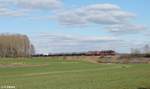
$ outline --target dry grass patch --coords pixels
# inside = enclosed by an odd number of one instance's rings
[[[0,64],[0,68],[11,67],[35,67],[44,66],[48,66],[48,64],[27,64],[19,62],[20,63],[16,63],[6,64]]]

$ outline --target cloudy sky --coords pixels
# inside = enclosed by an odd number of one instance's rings
[[[105,50],[110,49],[115,50],[118,52],[129,52],[131,48],[136,48],[141,47],[145,44],[150,44],[150,22],[149,18],[150,14],[149,7],[150,9],[150,0],[0,0],[0,33],[16,33],[25,34],[29,36],[31,41],[35,46],[37,53],[45,53],[56,52],[54,53],[63,52],[76,52],[92,50]]]

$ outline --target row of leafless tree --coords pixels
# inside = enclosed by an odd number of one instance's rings
[[[0,34],[0,57],[26,57],[30,56],[35,53],[35,51],[34,47],[30,42],[29,38],[25,35],[15,34]]]
[[[147,44],[142,47],[140,48],[132,48],[131,50],[131,54],[150,54],[150,46]]]

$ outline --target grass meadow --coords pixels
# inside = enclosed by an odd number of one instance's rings
[[[0,89],[14,88],[15,89],[150,89],[150,64],[97,64],[91,63],[84,61],[74,61],[76,60],[70,61],[64,60],[61,58],[44,58],[41,57],[37,58],[16,58],[18,59],[12,58],[1,58],[0,61]],[[6,87],[8,86],[16,86],[14,87]]]

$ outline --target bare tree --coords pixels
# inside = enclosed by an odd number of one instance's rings
[[[1,34],[0,37],[0,57],[25,57],[30,56],[34,53],[33,50],[34,52],[34,47],[30,42],[29,38],[25,35],[15,34]]]
[[[33,45],[31,45],[30,52],[30,54],[34,55],[35,53],[35,49]]]
[[[145,54],[150,54],[150,48],[148,44],[146,44],[143,48],[144,55]]]
[[[131,50],[131,54],[135,55],[140,54],[141,54],[141,51],[137,48],[132,48]]]

